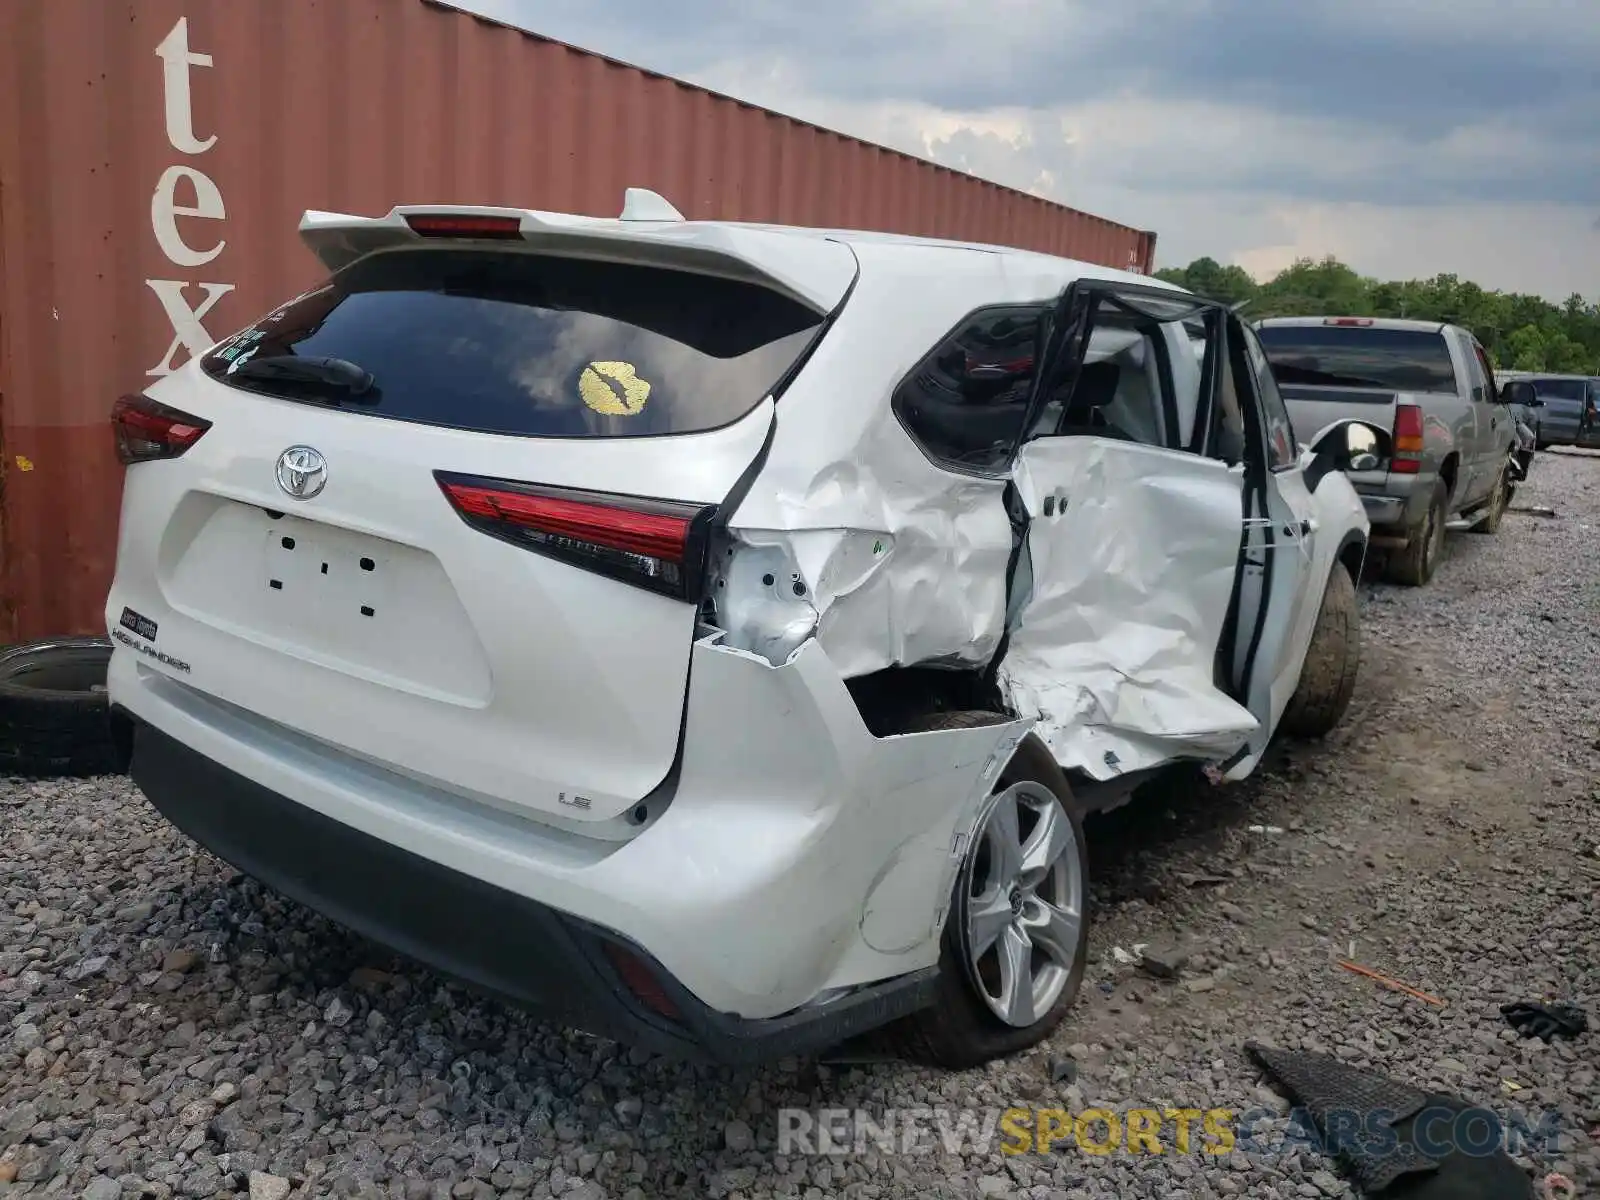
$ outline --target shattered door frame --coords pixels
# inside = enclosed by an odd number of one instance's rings
[[[1227,349],[1226,307],[1202,298],[1137,284],[1082,279],[1066,287],[1047,316],[1027,422],[1011,463],[1009,497],[1019,511],[1020,553],[1008,580],[1008,630],[991,666],[1002,693],[1016,712],[1038,719],[1037,729],[1062,767],[1104,782],[1185,758],[1224,763],[1247,749],[1261,722],[1243,702],[1248,693],[1219,663],[1231,659],[1240,613],[1250,497],[1266,464],[1254,453],[1233,467],[1210,454],[1217,385]],[[1070,408],[1103,305],[1155,324],[1145,335],[1155,350],[1164,444],[1057,432],[1035,428],[1052,397],[1061,396],[1063,414]],[[1198,316],[1204,321],[1206,339],[1191,427],[1180,424],[1172,353],[1186,351],[1185,334],[1166,331]],[[1113,572],[1150,581],[1149,590],[1095,586]],[[1029,638],[1031,621],[1077,631],[1069,639]],[[1183,519],[1189,520],[1186,553],[1174,554],[1173,540]],[[1056,504],[1071,510],[1097,527],[1064,524]],[[1271,593],[1263,588],[1259,614],[1262,618]]]

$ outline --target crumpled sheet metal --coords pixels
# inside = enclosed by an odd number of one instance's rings
[[[812,632],[846,679],[891,667],[941,664],[986,667],[998,653],[1007,625],[1007,580],[1014,537],[1003,500],[1007,480],[961,475],[935,465],[922,453],[881,398],[893,394],[905,364],[923,356],[931,328],[949,328],[971,309],[972,286],[962,270],[983,273],[1001,268],[986,254],[925,267],[923,257],[885,243],[854,246],[863,267],[850,310],[901,312],[905,321],[840,321],[778,406],[776,430],[761,480],[729,521],[736,545],[719,609],[728,642],[781,663]],[[1214,653],[1231,596],[1240,533],[1242,480],[1219,462],[1101,439],[1050,438],[1026,446],[1014,477],[1037,511],[1042,493],[1064,487],[1072,493],[1069,519],[1032,522],[1033,584],[1024,562],[1016,578],[1036,593],[1022,603],[1001,668],[1001,681],[1018,716],[1039,718],[1039,730],[1060,762],[1104,780],[1181,756],[1222,759],[1245,743],[1258,722],[1213,685]],[[1027,296],[1050,295],[1067,281],[1029,278]],[[875,259],[899,257],[892,272],[874,272]],[[841,379],[862,402],[840,403]],[[1051,487],[1033,481],[1048,470]]]
[[[892,666],[936,662],[984,665],[995,656],[1004,627],[1007,571],[1012,537],[1003,504],[1003,481],[954,476],[935,468],[898,429],[879,424],[854,454],[802,483],[782,477],[765,518],[783,522],[775,528],[746,524],[758,515],[741,510],[735,532],[746,545],[782,550],[782,565],[762,571],[786,584],[785,574],[798,575],[808,604],[817,611],[816,638],[847,679]],[[740,609],[736,590],[731,610]]]
[[[1041,513],[1045,495],[1066,495],[1066,515],[1032,518],[1028,542],[1034,591],[1025,603],[1000,668],[1000,683],[1019,715],[1038,717],[1037,729],[1061,764],[1104,780],[1179,757],[1224,758],[1245,744],[1259,722],[1215,685],[1215,654],[1231,598],[1237,562],[1242,484],[1239,474],[1216,461],[1096,438],[1054,438],[1028,444],[1019,460],[1016,483],[1031,515]]]
[[[854,247],[863,269],[846,313],[898,312],[905,320],[840,320],[778,405],[777,426],[761,480],[732,517],[731,531],[748,546],[781,547],[818,616],[816,636],[841,673],[850,678],[894,666],[940,663],[981,667],[993,659],[1004,631],[1007,571],[1013,539],[1004,504],[1005,479],[959,475],[937,466],[911,441],[886,401],[901,381],[905,363],[919,361],[934,338],[929,331],[949,328],[972,308],[972,277],[991,278],[1004,264],[994,255],[976,253],[939,262],[914,248],[868,242]],[[1047,295],[1064,285],[1060,280],[1040,280],[1034,295]],[[891,271],[871,270],[877,260],[895,260]],[[841,381],[848,381],[849,398],[840,398]]]

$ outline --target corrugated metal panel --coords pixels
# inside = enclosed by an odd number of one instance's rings
[[[654,187],[691,216],[866,228],[1018,245],[1124,267],[1150,267],[1153,236],[422,0],[7,0],[0,8],[0,436],[3,440],[3,638],[99,630],[113,559],[121,478],[104,421],[111,399],[186,361],[189,353],[314,281],[318,269],[293,232],[307,207],[380,214],[396,203],[488,203],[614,215],[626,185]]]

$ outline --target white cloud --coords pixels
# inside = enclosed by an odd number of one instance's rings
[[[1125,6],[1088,6],[1068,0],[1004,0],[982,7],[959,0],[812,0],[807,7],[756,0],[696,0],[697,15],[636,7],[644,0],[463,0],[480,11],[809,120],[1157,233],[1161,265],[1181,264],[1205,253],[1267,275],[1298,257],[1334,254],[1366,274],[1403,279],[1452,272],[1488,286],[1536,292],[1554,299],[1599,292],[1600,113],[1587,103],[1600,74],[1578,76],[1560,106],[1530,114],[1511,103],[1545,76],[1516,74],[1517,64],[1564,52],[1600,62],[1600,25],[1568,0],[1527,0],[1514,17],[1490,0],[1315,0],[1253,27],[1238,25],[1246,0],[1128,0]],[[1413,48],[1418,55],[1413,78],[1346,76],[1345,61],[1393,70]],[[1428,120],[1389,121],[1369,92],[1412,96],[1407,113],[1431,112]],[[1507,102],[1460,94],[1462,71],[1474,77],[1480,63]],[[1350,44],[1293,46],[1296,29],[1349,30]],[[1258,40],[1236,46],[1239,70],[1229,72],[1230,36],[1244,32]],[[1527,52],[1496,69],[1496,48],[1514,44]],[[808,19],[816,6],[842,13],[842,26]],[[1290,48],[1281,62],[1262,60],[1275,38]],[[1006,95],[1005,102],[955,103],[962,96]],[[832,38],[838,61],[813,49]],[[1428,43],[1457,57],[1427,54]]]

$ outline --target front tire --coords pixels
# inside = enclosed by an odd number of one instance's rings
[[[1442,480],[1435,487],[1426,516],[1418,529],[1413,532],[1406,548],[1390,558],[1387,564],[1387,575],[1390,580],[1401,585],[1414,587],[1426,585],[1432,578],[1443,555],[1448,504],[1448,492]]]
[[[942,938],[936,998],[932,1006],[884,1030],[889,1045],[904,1058],[950,1069],[967,1069],[1026,1050],[1052,1034],[1077,998],[1085,969],[1089,923],[1087,895],[1088,859],[1080,817],[1065,777],[1040,739],[1030,734],[1001,773],[960,870]],[[919,725],[920,730],[963,728],[996,721],[994,713],[943,713]]]
[[[1336,561],[1332,569],[1296,690],[1279,722],[1281,731],[1296,738],[1322,738],[1339,725],[1353,696],[1360,660],[1360,635],[1359,612],[1354,582],[1347,570]]]

